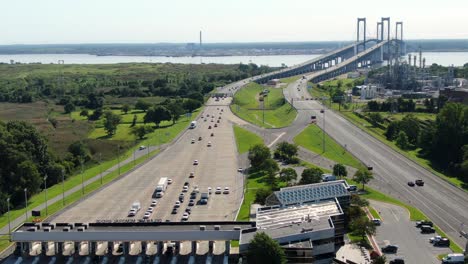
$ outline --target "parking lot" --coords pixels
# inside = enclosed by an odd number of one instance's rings
[[[188,221],[231,220],[235,218],[242,196],[243,175],[238,172],[238,162],[236,146],[231,120],[236,117],[232,116],[228,108],[230,98],[217,101],[210,99],[202,114],[197,118],[197,125],[195,129],[188,129],[177,141],[147,163],[130,173],[55,216],[50,220],[56,222],[92,222],[100,220],[131,219],[142,219],[145,212],[151,202],[153,193],[160,178],[165,177],[172,179],[173,183],[168,186],[164,196],[160,198],[150,219],[158,219],[162,221],[180,221],[183,213],[188,206],[189,196],[194,186],[198,186],[199,192],[206,192],[209,186],[214,190],[207,205],[194,205]],[[186,181],[190,183],[189,190],[183,195],[187,196],[176,214],[171,214],[174,204],[178,198]],[[141,208],[133,218],[126,217],[131,206],[136,201],[141,202]],[[216,187],[224,188],[229,186],[229,194],[213,194]],[[193,165],[194,160],[199,160],[199,165]],[[194,178],[189,178],[190,172],[194,172]],[[201,199],[198,193],[196,203]],[[211,147],[206,146],[211,140]],[[192,144],[192,139],[196,140]]]
[[[415,227],[415,222],[410,221],[408,211],[404,208],[391,204],[373,201],[371,201],[371,206],[375,208],[380,214],[382,219],[382,225],[377,227],[376,239],[379,247],[382,247],[389,244],[398,245],[398,250],[396,254],[386,254],[387,260],[391,260],[397,257],[400,257],[404,259],[406,263],[431,263],[438,264],[441,262],[437,258],[438,255],[451,252],[448,247],[435,247],[428,240],[438,234],[421,234],[420,229]]]

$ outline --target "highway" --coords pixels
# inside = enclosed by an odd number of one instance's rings
[[[325,107],[316,100],[300,100],[311,97],[306,88],[306,81],[299,80],[285,88],[284,94],[288,101],[293,100],[294,105],[298,110],[298,116],[292,126],[285,129],[290,137],[296,134],[306,127],[311,115],[317,115],[317,125],[323,128],[323,121],[325,117],[325,131],[329,135],[350,152],[365,164],[373,167],[375,179],[371,181],[369,185],[380,191],[418,208],[460,245],[466,244],[465,238],[460,238],[458,233],[461,223],[468,224],[468,196],[466,192],[443,180],[414,162],[408,159],[354,125],[338,114],[331,110],[326,109],[324,113],[319,112]],[[407,185],[407,181],[412,181],[416,179],[423,179],[426,183],[424,187],[411,188]],[[308,80],[319,73],[314,73],[307,76]]]

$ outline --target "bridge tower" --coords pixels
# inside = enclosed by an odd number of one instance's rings
[[[381,35],[382,34],[378,34],[381,32],[382,28],[382,22],[377,22],[377,29],[376,33],[377,31],[377,35],[376,37],[377,41],[380,41]]]
[[[400,46],[400,50],[401,54],[406,54],[406,49],[405,45],[403,41],[403,22],[396,22],[395,34],[395,38],[398,43]]]
[[[362,41],[363,39],[363,44],[362,44],[364,51],[366,48],[366,18],[357,18],[357,43],[355,49],[355,55],[359,52],[359,48],[360,44],[359,45],[360,39],[361,31],[360,29],[360,25],[362,21],[363,23],[363,36]]]
[[[388,22],[386,23],[387,27],[387,36],[386,40],[390,40],[390,17],[382,17],[381,20],[381,35],[380,33],[381,40],[382,42],[385,38],[384,37],[384,30],[385,22]]]

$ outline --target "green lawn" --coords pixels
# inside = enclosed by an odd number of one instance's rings
[[[261,137],[254,133],[247,130],[236,125],[234,127],[234,132],[236,140],[237,146],[237,147],[239,154],[242,154],[246,152],[253,146],[257,144],[263,144],[263,140]]]
[[[325,135],[325,152],[323,152],[323,132],[318,126],[314,125],[310,125],[294,138],[294,142],[299,145],[315,153],[320,154],[329,159],[337,162],[343,164],[356,168],[361,168],[363,165],[358,160],[326,134]]]
[[[286,83],[288,85],[293,82],[297,81],[298,79],[302,78],[302,75],[297,75],[295,76],[289,77],[280,79],[281,83]]]
[[[371,213],[372,217],[378,219],[380,219],[381,218],[379,214],[373,207],[369,206],[368,208],[370,213]]]
[[[238,91],[234,98],[233,104],[230,106],[232,111],[241,118],[255,125],[267,128],[275,128],[288,126],[293,122],[296,117],[297,113],[296,111],[289,103],[285,102],[282,89],[265,87],[255,83],[251,83],[239,91]],[[259,93],[263,91],[265,89],[270,91],[264,100],[265,104],[265,110],[262,109],[262,105],[259,99]]]
[[[298,165],[301,166],[309,168],[315,168],[320,169],[325,173],[331,173],[332,171],[328,169],[320,167],[316,165],[303,160],[302,159]]]
[[[250,207],[253,202],[254,202],[256,193],[257,190],[263,188],[268,188],[268,186],[265,182],[265,177],[267,176],[262,175],[259,173],[255,174],[250,174],[247,179],[246,190],[244,195],[244,199],[237,217],[237,221],[249,221],[250,217]]]

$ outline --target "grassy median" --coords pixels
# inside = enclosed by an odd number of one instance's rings
[[[360,168],[363,166],[360,161],[353,156],[345,149],[337,143],[332,138],[325,134],[325,152],[323,152],[323,132],[318,126],[314,125],[310,125],[294,138],[294,142],[298,145],[303,147],[313,152],[321,155],[324,157],[337,162],[343,164],[356,168]]]
[[[281,88],[271,88],[254,83],[250,83],[235,94],[233,102],[230,107],[233,113],[246,121],[261,127],[270,128],[275,128],[284,127],[290,125],[294,120],[296,118],[297,112],[285,99]],[[260,94],[265,90],[269,91],[266,96],[262,97]]]
[[[259,144],[263,144],[263,139],[259,136],[258,135],[243,128],[239,126],[235,125],[234,128],[234,132],[236,140],[237,148],[239,154],[247,153],[249,149],[253,146]]]

